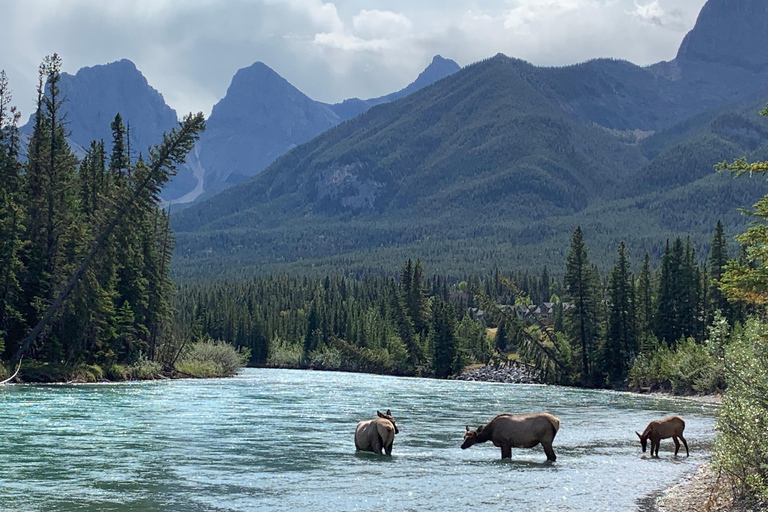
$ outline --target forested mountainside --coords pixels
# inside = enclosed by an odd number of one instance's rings
[[[720,218],[733,233],[749,222],[736,209],[753,203],[767,191],[764,182],[714,173],[714,163],[746,155],[758,158],[767,151],[766,122],[754,116],[758,102],[710,113],[644,139],[581,123],[560,112],[518,75],[508,59],[500,56],[471,67],[409,98],[375,109],[290,152],[259,176],[175,217],[177,256],[175,263],[178,277],[213,275],[247,275],[289,269],[312,273],[333,270],[394,270],[392,263],[417,254],[441,273],[460,274],[503,268],[532,269],[562,260],[562,249],[576,224],[596,241],[595,259],[605,268],[619,239],[626,239],[639,258],[645,250],[658,257],[666,238],[691,232],[694,245],[706,245],[712,225]]]
[[[766,151],[766,124],[755,113],[764,99],[768,60],[759,46],[724,33],[720,28],[740,26],[764,39],[768,13],[763,2],[741,0],[736,8],[724,0],[709,0],[673,61],[642,68],[624,61],[598,60],[563,68],[541,68],[501,54],[468,67],[401,100],[375,108],[290,151],[255,178],[175,216],[173,223],[178,238],[176,269],[178,277],[248,274],[289,268],[312,272],[323,266],[356,270],[392,269],[393,262],[418,254],[442,273],[461,273],[506,266],[533,265],[562,258],[560,248],[577,223],[599,240],[597,262],[602,262],[619,238],[633,239],[634,250],[658,255],[665,238],[690,232],[694,244],[704,244],[711,226],[721,217],[730,231],[740,231],[748,222],[735,208],[755,201],[764,193],[763,183],[714,174],[714,163],[742,156],[760,158]]]

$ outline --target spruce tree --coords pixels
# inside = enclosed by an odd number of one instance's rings
[[[24,232],[23,221],[25,216],[24,201],[22,193],[22,166],[19,160],[19,136],[17,126],[20,114],[12,104],[12,98],[7,78],[4,71],[0,71],[0,356],[4,351],[6,338],[17,337],[24,325],[21,310],[23,298],[19,278],[25,268],[21,258],[24,245]]]
[[[603,369],[609,382],[616,382],[625,379],[630,363],[637,351],[636,320],[635,315],[635,292],[625,243],[621,241],[618,249],[617,262],[610,275],[608,284],[610,301],[609,311],[608,330],[605,343],[603,347]]]
[[[709,291],[710,313],[708,316],[708,321],[712,319],[715,310],[720,310],[725,317],[732,321],[732,316],[727,299],[720,289],[719,286],[725,267],[728,262],[728,254],[727,241],[722,222],[718,219],[713,236],[709,258]]]
[[[566,326],[570,340],[575,350],[581,354],[581,379],[584,384],[592,382],[593,376],[593,353],[597,336],[599,299],[598,292],[595,287],[597,277],[593,268],[589,263],[588,250],[584,243],[581,228],[577,227],[573,235],[566,265],[566,272],[564,281],[567,299],[570,303],[566,311]]]
[[[655,315],[654,311],[653,277],[650,265],[650,258],[648,253],[645,254],[638,280],[636,300],[638,345],[638,350],[642,352],[652,349],[654,317]]]
[[[441,297],[437,297],[433,302],[432,306],[431,323],[429,337],[429,344],[433,352],[433,367],[434,375],[439,378],[444,378],[461,370],[454,367],[454,364],[457,360],[457,343],[455,335],[456,325],[455,316],[450,306]]]

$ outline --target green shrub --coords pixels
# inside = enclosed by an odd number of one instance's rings
[[[97,365],[77,364],[71,371],[67,380],[77,382],[86,382],[90,383],[95,382],[99,382],[104,380],[104,373],[101,367]]]
[[[709,331],[708,339],[703,343],[697,343],[693,338],[681,339],[674,350],[664,343],[652,344],[649,350],[638,355],[629,373],[629,383],[631,388],[669,391],[680,394],[697,393],[701,394],[721,392],[725,389],[725,373],[722,354],[730,341],[730,331],[727,321],[718,315]]]
[[[303,352],[302,347],[297,344],[291,344],[284,340],[278,337],[273,340],[270,344],[269,353],[267,358],[266,365],[270,367],[281,368],[297,368],[301,367]]]
[[[714,466],[729,475],[734,483],[736,496],[768,501],[768,325],[758,320],[750,320],[743,329],[735,333],[725,352],[725,363],[727,388],[719,414],[717,425],[719,433],[715,443]]]
[[[246,349],[237,349],[230,344],[219,341],[208,340],[189,344],[176,364],[177,370],[188,375],[204,378],[217,377],[227,377],[235,375],[247,362],[250,357],[250,351]]]
[[[341,350],[324,345],[309,353],[307,357],[307,364],[310,368],[324,370],[338,370],[343,369],[343,362]]]
[[[163,369],[161,364],[155,361],[151,361],[142,353],[140,353],[137,361],[131,365],[127,367],[127,375],[130,380],[150,380],[163,377]]]
[[[106,369],[105,374],[108,379],[112,381],[124,381],[130,379],[130,374],[128,366],[117,364],[112,364]]]
[[[22,365],[18,377],[21,382],[62,382],[66,381],[69,373],[64,365],[57,363],[50,363],[32,360],[26,360]]]

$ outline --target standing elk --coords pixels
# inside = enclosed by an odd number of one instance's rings
[[[550,414],[544,413],[535,414],[515,415],[502,414],[497,416],[484,426],[480,426],[477,430],[471,430],[466,425],[466,431],[461,449],[466,449],[475,444],[490,441],[496,446],[501,448],[501,459],[511,458],[511,448],[531,448],[541,444],[549,461],[555,461],[556,457],[552,445],[554,439],[559,429],[559,419]]]
[[[389,409],[383,414],[377,411],[378,418],[359,422],[356,428],[354,438],[357,451],[368,451],[381,455],[382,449],[384,449],[386,455],[391,455],[394,437],[399,431]]]
[[[655,457],[653,452],[658,459],[660,440],[672,437],[675,444],[675,456],[677,456],[680,446],[678,438],[682,441],[686,449],[686,456],[689,456],[688,446],[683,434],[685,427],[685,423],[683,419],[678,416],[670,416],[659,420],[651,421],[642,434],[635,432],[640,439],[643,453],[645,453],[648,439],[651,439],[651,457]]]

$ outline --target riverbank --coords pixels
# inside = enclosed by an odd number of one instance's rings
[[[748,503],[735,500],[731,484],[727,476],[715,472],[708,463],[699,467],[696,472],[688,475],[680,482],[664,491],[659,497],[650,499],[651,510],[655,512],[762,512],[768,509],[768,503]]]
[[[84,383],[119,382],[145,380],[159,380],[189,378],[222,378],[234,376],[246,365],[251,353],[246,349],[238,349],[227,343],[209,341],[191,343],[181,348],[173,361],[165,363],[150,360],[142,356],[130,364],[111,364],[105,365],[81,363],[55,363],[30,360],[25,360],[12,375],[13,368],[0,367],[0,380],[19,383]]]

